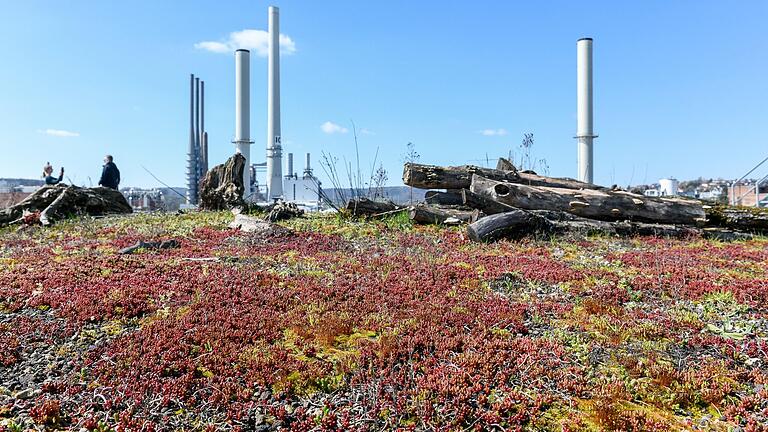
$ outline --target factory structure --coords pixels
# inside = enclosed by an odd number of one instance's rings
[[[236,49],[235,53],[235,131],[233,143],[235,147],[235,152],[242,154],[245,158],[247,168],[243,171],[244,199],[251,202],[271,202],[282,200],[294,202],[310,210],[320,209],[321,183],[313,174],[310,162],[310,154],[306,153],[306,166],[301,176],[294,172],[292,152],[288,154],[287,174],[283,176],[283,168],[280,108],[280,78],[279,11],[278,7],[270,6],[268,12],[268,62],[266,162],[256,163],[252,162],[251,145],[255,142],[251,139],[250,128],[250,51],[245,49]],[[199,184],[208,169],[208,137],[204,127],[204,83],[192,75],[190,83],[190,137],[187,170],[187,201],[189,205],[197,205],[199,200]],[[259,172],[265,172],[266,178],[263,187],[258,181]]]
[[[317,179],[313,174],[310,162],[310,153],[306,153],[305,170],[300,178],[293,169],[293,154],[288,152],[288,161],[287,172],[282,183],[284,200],[301,203],[307,203],[320,202],[320,192],[319,190],[320,184]]]
[[[310,162],[310,154],[306,154],[305,169],[300,177],[294,170],[293,153],[288,153],[288,161],[284,176],[280,107],[280,76],[279,9],[270,5],[268,14],[267,132],[265,154],[265,162],[253,163],[251,154],[250,113],[250,50],[236,49],[235,53],[235,130],[233,143],[236,151],[245,157],[247,169],[243,171],[244,199],[251,202],[273,202],[277,200],[293,201],[310,208],[319,208],[321,203],[320,182],[313,174]],[[593,143],[595,137],[593,126],[593,74],[592,70],[593,38],[582,38],[577,41],[577,130],[575,138],[577,142],[577,180],[589,183],[594,182]],[[204,124],[204,82],[191,74],[190,79],[190,127],[187,163],[187,205],[198,205],[200,181],[208,171],[208,136]],[[675,195],[674,187],[669,187],[664,195]],[[258,180],[258,173],[263,173],[265,178],[263,186]]]
[[[244,199],[253,202],[273,202],[280,199],[300,203],[311,208],[319,208],[321,201],[321,184],[313,174],[310,163],[310,154],[306,153],[306,165],[301,177],[293,170],[293,153],[288,153],[287,175],[283,175],[283,158],[280,107],[280,76],[279,11],[278,7],[270,6],[268,10],[268,68],[267,91],[267,130],[265,162],[253,163],[251,155],[250,112],[250,50],[236,49],[235,53],[235,131],[233,143],[236,151],[245,157],[247,169],[243,171]],[[593,107],[592,38],[582,38],[577,41],[577,161],[577,180],[593,184],[593,141],[596,136],[593,129]],[[190,136],[187,169],[187,204],[198,205],[200,181],[208,170],[208,136],[204,126],[204,82],[191,75],[190,80]],[[261,185],[258,180],[258,173],[265,173],[265,184]]]

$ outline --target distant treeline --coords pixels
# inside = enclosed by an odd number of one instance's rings
[[[382,188],[383,198],[379,196],[375,197],[376,200],[389,200],[397,204],[407,204],[411,202],[411,188],[407,186],[387,186]],[[338,205],[344,205],[343,197],[350,198],[357,197],[350,188],[340,189],[331,188],[329,189],[323,189],[325,194]],[[414,203],[424,201],[426,191],[421,189],[413,189],[412,199]],[[361,192],[367,197],[368,190],[366,189]],[[370,198],[374,199],[373,192],[372,190]]]

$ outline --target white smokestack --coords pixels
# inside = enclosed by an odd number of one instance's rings
[[[242,154],[245,158],[245,168],[243,172],[244,198],[249,201],[250,189],[250,146],[252,142],[250,139],[250,54],[249,50],[239,49],[235,52],[236,74],[236,105],[235,110],[236,122],[235,139],[236,151]]]
[[[293,177],[293,173],[294,175],[293,168],[293,153],[288,153],[288,165],[287,172],[288,170],[286,177],[294,178]]]
[[[593,131],[593,84],[592,61],[592,45],[593,41],[590,37],[577,40],[577,136],[578,166],[577,179],[584,182],[593,183],[593,140],[596,136]]]
[[[279,11],[277,7],[270,6],[268,23],[269,35],[268,70],[268,82],[267,157],[267,185],[270,199],[282,197],[283,193],[281,132],[280,111],[280,83],[279,60]]]

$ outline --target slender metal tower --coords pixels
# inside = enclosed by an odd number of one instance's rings
[[[578,165],[577,180],[593,184],[593,139],[597,137],[593,130],[593,84],[592,61],[592,38],[582,38],[577,41],[577,137],[577,151]]]
[[[276,199],[282,197],[283,191],[281,129],[280,112],[280,79],[279,56],[279,8],[270,5],[268,22],[269,30],[268,73],[268,94],[267,145],[267,183],[269,199]]]
[[[239,49],[235,51],[236,83],[236,100],[235,115],[236,119],[235,132],[235,139],[233,142],[236,146],[236,151],[242,154],[245,158],[245,168],[243,172],[244,198],[251,201],[250,177],[250,145],[254,142],[250,140],[250,51],[243,49]]]
[[[202,162],[200,159],[200,89],[200,78],[195,76],[195,154],[196,158],[195,162],[197,165],[195,172],[197,176],[197,181],[199,185],[200,180],[200,176],[202,169]],[[200,191],[198,189],[198,196]]]
[[[190,74],[190,126],[189,143],[187,157],[187,204],[197,204],[198,197],[197,190],[197,163],[196,144],[194,124],[194,106],[195,94],[194,96],[195,79],[194,74]]]

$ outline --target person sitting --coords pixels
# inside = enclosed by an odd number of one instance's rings
[[[64,167],[61,168],[59,177],[57,178],[52,175],[53,171],[53,167],[48,162],[44,168],[43,175],[46,185],[54,185],[62,182],[64,173]]]
[[[98,184],[105,187],[111,188],[117,190],[120,182],[120,173],[117,167],[113,162],[113,157],[110,155],[105,155],[104,162],[102,174]]]

